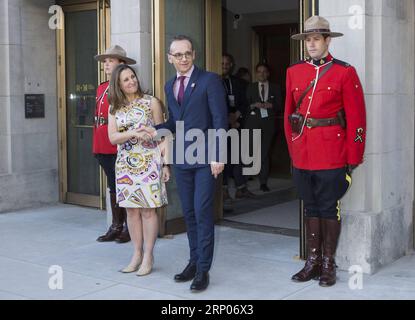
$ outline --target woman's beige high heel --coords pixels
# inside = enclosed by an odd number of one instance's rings
[[[130,273],[135,272],[139,269],[139,265],[140,267],[142,261],[142,257],[140,257],[137,262],[129,265],[125,268],[119,271],[122,273]]]
[[[154,262],[154,257],[152,257],[151,262],[147,265],[141,264],[141,265],[136,274],[138,276],[144,276],[150,274],[152,271],[153,266]]]

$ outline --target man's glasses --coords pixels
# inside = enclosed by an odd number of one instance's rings
[[[169,55],[174,57],[177,60],[181,60],[185,57],[186,59],[190,59],[193,55],[193,53],[188,51],[189,52],[182,53],[178,53],[174,54],[168,53]]]

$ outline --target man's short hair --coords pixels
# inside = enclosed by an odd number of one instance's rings
[[[171,46],[175,41],[179,41],[188,40],[186,41],[190,42],[192,51],[194,50],[193,40],[188,36],[184,35],[175,35],[171,40],[169,46],[169,51],[170,53]]]
[[[256,66],[255,70],[258,71],[258,68],[262,67],[266,68],[268,72],[270,72],[270,68],[268,64],[264,63],[258,63]]]
[[[235,64],[235,60],[234,58],[231,54],[227,53],[223,53],[222,57],[224,58],[225,57],[229,59],[232,64]]]

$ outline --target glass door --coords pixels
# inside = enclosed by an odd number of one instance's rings
[[[99,205],[99,169],[92,154],[92,136],[94,119],[95,99],[95,93],[98,80],[98,74],[97,65],[92,58],[97,52],[97,23],[96,10],[84,10],[86,11],[68,12],[65,17],[65,33],[66,45],[65,49],[66,65],[66,125],[67,135],[66,139],[67,147],[67,202],[74,203],[82,202],[81,198],[90,200],[84,204],[95,206]]]
[[[216,72],[221,72],[222,48],[221,31],[222,33],[221,16],[221,0],[152,0],[153,24],[153,91],[156,96],[164,102],[164,85],[171,77],[175,75],[175,69],[168,63],[167,56],[168,45],[171,39],[174,35],[183,34],[190,36],[194,42],[196,53],[196,59],[195,64],[204,69]],[[167,185],[169,197],[170,205],[166,208],[159,209],[160,229],[160,235],[183,232],[185,228],[183,217],[174,176],[173,175],[171,183]],[[222,212],[221,196],[222,186],[218,181],[218,187],[216,192],[215,207],[216,219],[221,218]]]
[[[97,62],[93,58],[96,54],[103,51],[103,41],[107,41],[104,36],[107,24],[102,22],[102,8],[106,8],[105,1],[95,1],[76,5],[63,6],[64,18],[64,29],[58,31],[59,82],[60,122],[60,156],[61,202],[104,208],[104,177],[92,153],[92,137],[93,131],[96,89],[102,78],[102,73]]]

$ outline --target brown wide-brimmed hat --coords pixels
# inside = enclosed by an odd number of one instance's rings
[[[131,58],[127,57],[126,52],[123,48],[117,45],[114,45],[107,49],[104,54],[96,55],[94,58],[99,61],[103,63],[106,58],[117,58],[121,60],[125,61],[126,64],[131,65],[136,64],[136,60],[135,60]]]
[[[343,36],[343,34],[338,32],[333,32],[330,30],[330,26],[329,22],[325,18],[318,16],[313,16],[311,17],[305,21],[304,28],[304,32],[291,36],[292,39],[297,40],[305,40],[308,35],[313,34],[318,34],[329,35],[329,36],[334,38]]]

